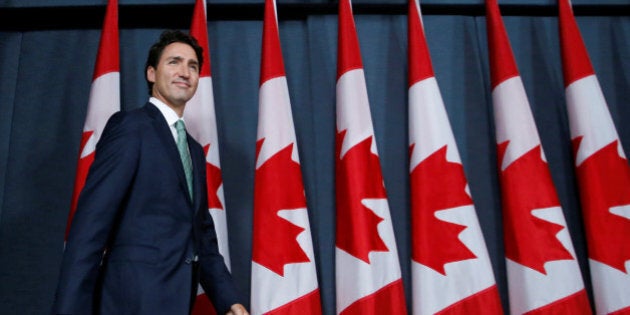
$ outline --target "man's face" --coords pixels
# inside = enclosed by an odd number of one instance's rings
[[[152,90],[152,95],[174,109],[183,109],[187,101],[191,99],[197,88],[199,77],[199,63],[195,52],[191,46],[183,43],[175,42],[166,46],[157,64],[157,68],[149,67],[147,70],[147,77],[149,81],[154,83]]]

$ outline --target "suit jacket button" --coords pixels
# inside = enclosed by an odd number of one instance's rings
[[[187,258],[185,261],[186,264],[191,264],[192,263],[192,259],[191,258]]]

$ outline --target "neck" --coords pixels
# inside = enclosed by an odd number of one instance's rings
[[[182,105],[173,104],[170,102],[168,102],[164,99],[160,97],[153,95],[151,96],[153,97],[160,101],[164,104],[170,108],[176,113],[179,118],[182,118],[183,116],[184,111],[186,103],[180,104]]]
[[[183,116],[184,106],[178,107],[174,107],[168,104],[167,104],[169,107],[173,109],[179,118],[182,118]]]

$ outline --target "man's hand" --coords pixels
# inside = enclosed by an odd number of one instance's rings
[[[227,312],[226,315],[249,315],[249,314],[245,307],[241,304],[233,304],[230,309],[231,310]]]

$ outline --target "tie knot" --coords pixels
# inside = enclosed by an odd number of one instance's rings
[[[185,125],[183,120],[181,119],[180,119],[176,121],[175,126],[175,127],[179,134],[180,133],[184,131],[185,131]]]

